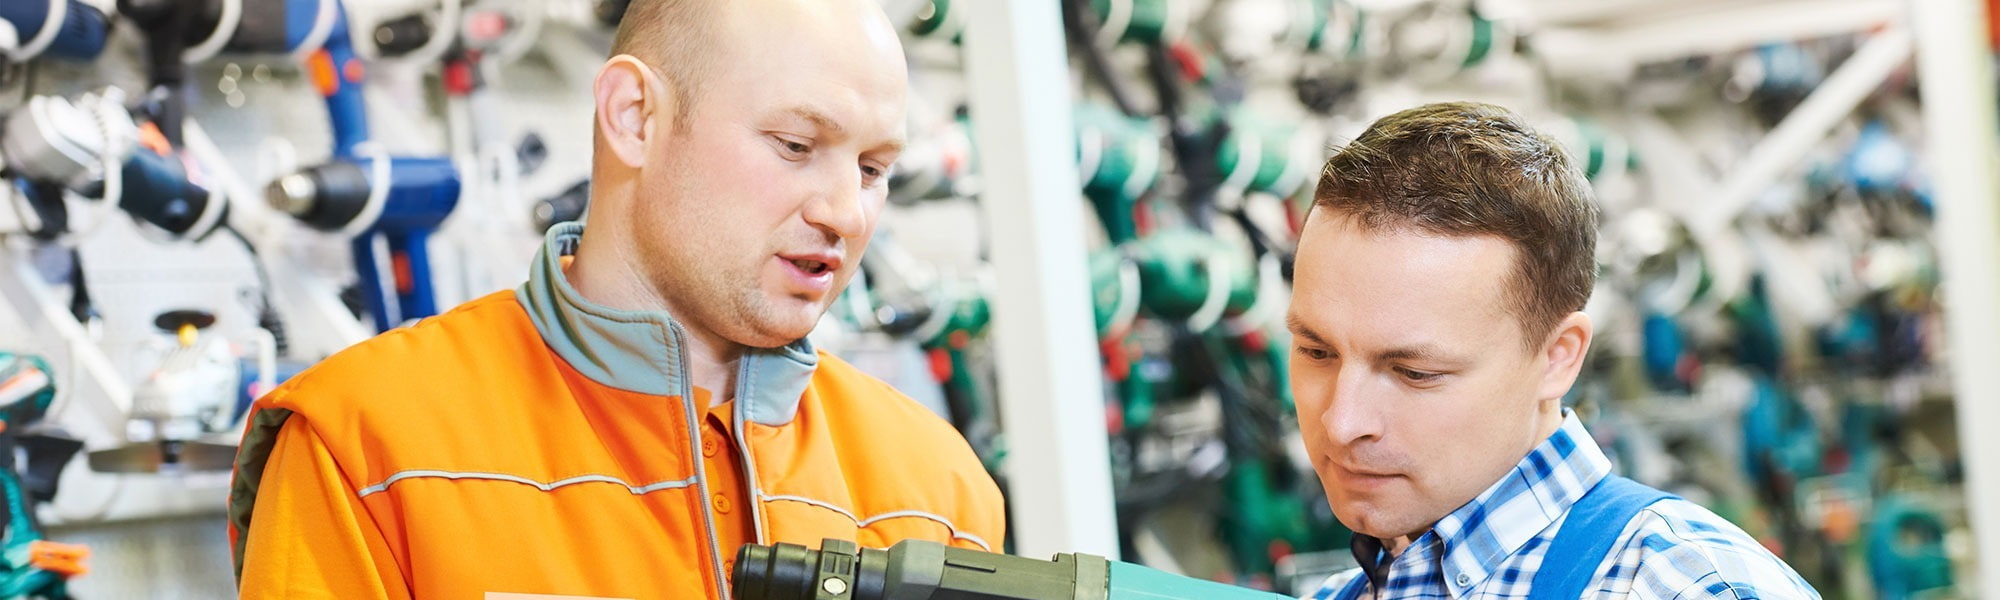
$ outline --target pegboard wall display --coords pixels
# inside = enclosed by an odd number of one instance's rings
[[[880,0],[900,30],[909,72],[907,147],[888,177],[889,201],[857,275],[811,334],[818,348],[847,358],[952,423],[1012,500],[1104,490],[1104,517],[1014,514],[995,552],[1098,551],[1171,573],[1297,596],[1353,565],[1349,530],[1333,512],[1299,435],[1286,319],[1299,235],[1326,160],[1378,117],[1429,101],[1472,100],[1508,106],[1553,140],[1584,170],[1601,213],[1597,284],[1586,309],[1597,334],[1581,379],[1565,399],[1623,474],[1714,510],[1783,558],[1827,598],[1965,598],[1998,595],[2000,445],[1966,421],[2000,422],[2000,383],[1982,372],[2000,358],[1993,312],[2000,218],[1991,218],[1995,123],[1990,38],[1956,31],[1981,4],[1954,0],[1095,0]],[[350,345],[522,282],[549,228],[589,214],[594,82],[628,1],[608,0],[0,0],[0,426],[8,514],[29,514],[0,540],[0,589],[111,598],[213,598],[233,594],[223,500],[251,399]],[[1079,402],[1022,392],[1067,366],[1092,377]],[[1088,309],[1088,335],[1030,309],[1052,296]],[[1089,486],[1022,474],[1068,473],[1076,448],[1107,467]],[[1080,434],[1031,425],[1043,414],[1083,414],[1093,425]],[[16,560],[32,542],[56,555]]]

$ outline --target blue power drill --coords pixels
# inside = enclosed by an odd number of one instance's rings
[[[106,45],[108,28],[106,16],[95,7],[75,0],[10,0],[0,3],[0,54],[16,62],[23,62],[41,55],[80,61],[92,60],[101,54]]]
[[[371,159],[341,159],[278,178],[267,190],[268,203],[319,230],[353,233],[352,250],[366,307],[379,331],[386,331],[408,320],[436,314],[438,310],[426,242],[457,204],[460,188],[457,170],[447,158],[383,157]]]
[[[272,21],[283,20],[289,33],[284,44],[294,44],[328,20],[321,17],[329,2],[334,13],[324,46],[309,59],[306,69],[326,100],[334,143],[333,161],[281,177],[268,186],[265,196],[270,205],[319,230],[353,234],[352,251],[364,304],[378,331],[385,331],[411,319],[433,315],[438,311],[426,241],[456,206],[460,190],[460,175],[449,159],[434,157],[362,156],[358,148],[370,138],[363,92],[365,72],[351,45],[344,7],[336,0],[265,0],[248,2],[246,16],[254,5]]]
[[[354,146],[368,139],[360,85],[365,73],[353,50],[345,9],[339,0],[241,0],[232,29],[225,31],[223,0],[118,0],[119,13],[147,36],[149,71],[159,102],[157,121],[168,140],[178,147],[182,141],[181,123],[186,113],[184,87],[190,75],[184,57],[190,47],[213,36],[225,39],[221,50],[242,54],[289,54],[308,50],[307,71],[326,99],[333,126],[337,157],[351,154]]]
[[[34,503],[40,496],[24,484],[15,464],[15,450],[25,439],[17,431],[43,419],[53,401],[55,390],[48,365],[39,358],[0,352],[0,495],[5,497],[0,505],[0,573],[0,599],[38,598],[68,599],[67,583],[70,578],[82,575],[88,550],[81,545],[59,544],[45,540],[34,516]],[[29,446],[31,463],[34,448]]]
[[[922,540],[904,540],[885,550],[859,548],[854,542],[827,538],[819,551],[784,543],[768,546],[747,543],[740,549],[732,576],[732,596],[740,600],[1156,600],[1179,599],[1226,600],[1291,600],[1286,596],[1167,573],[1150,568],[1087,554],[1059,554],[1050,561],[957,548]]]

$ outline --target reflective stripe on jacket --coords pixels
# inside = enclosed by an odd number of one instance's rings
[[[997,487],[951,425],[885,384],[803,342],[744,355],[727,425],[705,433],[706,395],[689,385],[684,330],[663,312],[618,311],[583,300],[562,275],[563,259],[582,238],[580,224],[553,228],[526,284],[374,338],[325,360],[254,403],[242,443],[229,501],[230,531],[241,594],[257,598],[501,598],[523,594],[619,598],[724,597],[734,552],[724,541],[792,542],[817,548],[822,537],[842,538],[879,548],[909,537],[998,551],[1005,513]]]

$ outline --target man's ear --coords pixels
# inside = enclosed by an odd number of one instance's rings
[[[644,164],[647,144],[656,133],[654,115],[674,113],[673,96],[665,88],[665,83],[644,63],[631,55],[621,54],[607,60],[594,81],[595,118],[598,136],[611,156],[628,167],[637,168]]]
[[[1541,351],[1546,362],[1537,397],[1543,400],[1560,400],[1571,388],[1578,377],[1594,335],[1593,323],[1585,313],[1579,311],[1571,313],[1559,322],[1546,341]]]

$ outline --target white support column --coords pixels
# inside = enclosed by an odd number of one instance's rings
[[[992,328],[997,352],[1001,425],[1008,437],[1009,525],[1021,556],[1046,557],[1059,552],[1083,552],[1118,557],[1107,449],[1103,393],[1090,299],[1078,177],[1074,165],[1075,147],[1065,42],[1058,3],[1045,0],[982,0],[951,5],[969,11],[965,45],[971,116],[980,165],[981,197],[997,281]]]
[[[2000,123],[1996,123],[1996,99],[1992,53],[1986,37],[1984,3],[1977,0],[1912,0],[1912,25],[1918,45],[1918,66],[1930,166],[1937,190],[1936,234],[1939,247],[1952,376],[1961,448],[1965,463],[1969,511],[1976,544],[1978,590],[1968,590],[1975,597],[2000,598],[2000,438],[1985,430],[2000,421],[2000,360],[2000,178]]]

